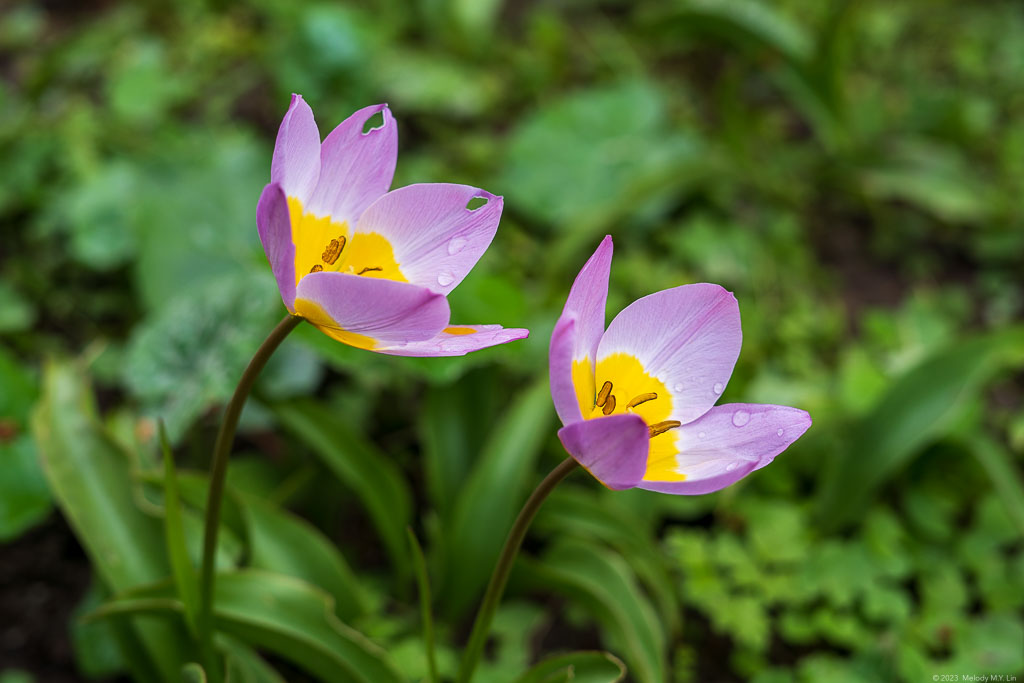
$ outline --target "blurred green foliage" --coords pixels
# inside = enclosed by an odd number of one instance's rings
[[[690,498],[606,491],[581,476],[568,481],[543,507],[500,613],[480,681],[616,681],[623,661],[631,681],[923,681],[937,675],[1024,673],[1024,376],[1024,214],[1024,17],[1017,1],[737,0],[507,2],[456,0],[331,2],[12,3],[0,14],[0,358],[0,542],[11,543],[59,505],[89,557],[96,580],[70,624],[82,676],[131,672],[139,680],[180,680],[190,647],[170,564],[197,557],[213,426],[243,367],[282,309],[255,232],[255,202],[268,175],[274,134],[292,91],[311,102],[323,134],[358,106],[388,100],[398,120],[401,149],[396,183],[462,181],[505,195],[505,214],[494,245],[451,298],[454,320],[531,327],[530,340],[456,359],[400,359],[353,350],[302,327],[274,358],[243,418],[218,562],[225,572],[216,610],[232,680],[411,680],[428,675],[405,527],[412,525],[427,554],[442,674],[450,675],[501,540],[529,489],[561,456],[545,386],[547,338],[576,271],[606,232],[615,237],[610,314],[641,295],[687,282],[716,281],[738,294],[746,344],[724,399],[791,404],[811,411],[815,426],[771,466],[720,494]],[[155,419],[165,419],[179,469],[167,508]],[[184,548],[163,541],[163,517],[180,495]],[[30,680],[34,662],[4,655],[1,680]]]

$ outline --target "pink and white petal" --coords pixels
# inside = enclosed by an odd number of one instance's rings
[[[713,406],[728,382],[740,351],[742,336],[738,304],[734,296],[722,287],[712,284],[691,284],[660,291],[637,300],[621,311],[609,325],[601,340],[598,352],[598,362],[616,352],[633,355],[641,362],[646,372],[664,383],[671,395],[673,408],[669,418],[686,424],[701,416]]]
[[[319,179],[306,208],[317,216],[331,216],[335,222],[353,225],[367,207],[389,190],[394,175],[398,148],[397,125],[386,104],[377,104],[360,109],[339,124],[325,139],[320,149],[320,168]],[[382,114],[382,125],[363,133],[365,124],[378,113]]]
[[[577,325],[575,316],[570,312],[564,312],[557,322],[553,331],[549,348],[549,381],[552,398],[557,413],[564,426],[583,419],[572,376],[572,363],[577,334]]]
[[[280,185],[276,183],[270,183],[263,190],[257,203],[257,225],[260,239],[276,280],[283,300],[289,311],[293,311],[293,305],[295,297],[295,284],[294,269],[295,251],[286,197]]]
[[[559,430],[558,436],[567,452],[571,455],[596,478],[609,488],[615,490],[632,488],[640,483],[645,472],[650,440],[647,424],[639,416],[629,413],[571,423]]]
[[[293,94],[289,108],[279,128],[272,159],[271,174],[271,182],[280,184],[287,196],[297,198],[305,204],[313,192],[320,174],[320,135],[310,108],[300,95]]]
[[[796,408],[766,404],[727,404],[712,408],[700,418],[676,429],[676,446],[680,452],[677,457],[678,473],[686,476],[685,481],[643,481],[638,486],[645,489],[676,494],[700,494],[715,491],[734,483],[748,474],[769,464],[811,426],[811,418],[807,412]]]
[[[572,286],[563,310],[563,316],[571,312],[577,320],[572,358],[577,361],[588,357],[593,365],[597,356],[598,347],[605,330],[605,315],[613,248],[612,236],[607,235],[578,274]]]
[[[473,267],[491,243],[498,226],[504,199],[481,189],[464,185],[440,184],[416,184],[400,188],[386,194],[369,206],[356,223],[355,233],[377,233],[387,238],[393,248],[400,270],[409,282],[446,294],[455,288]],[[485,205],[471,210],[466,206],[474,198],[486,199]]]
[[[339,272],[317,272],[304,276],[297,288],[295,310],[316,325],[369,337],[382,346],[431,339],[448,325],[450,311],[446,298],[423,287],[397,281],[363,277]]]
[[[471,352],[529,337],[529,329],[505,328],[499,325],[458,325],[447,327],[434,337],[427,340],[378,347],[373,350],[389,355],[443,357],[441,356],[461,356]]]

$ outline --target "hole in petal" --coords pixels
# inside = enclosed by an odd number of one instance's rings
[[[372,131],[383,128],[385,124],[384,119],[383,111],[379,111],[365,121],[362,132],[364,136]]]
[[[488,198],[481,196],[477,196],[470,199],[465,208],[470,211],[474,211],[484,206],[488,203]]]

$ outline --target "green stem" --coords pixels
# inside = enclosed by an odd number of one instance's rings
[[[577,467],[575,459],[569,457],[552,470],[537,487],[523,506],[505,542],[476,617],[468,644],[463,656],[456,683],[469,683],[482,653],[493,619],[507,582],[515,558],[533,519],[545,499],[563,479]]]
[[[201,568],[197,630],[200,649],[208,666],[213,666],[213,598],[215,575],[215,561],[221,511],[229,456],[237,426],[244,404],[257,378],[271,356],[283,340],[303,319],[289,314],[271,332],[253,356],[242,376],[225,410],[215,445],[212,458],[205,521],[203,550]],[[220,680],[216,672],[208,672],[216,680]]]

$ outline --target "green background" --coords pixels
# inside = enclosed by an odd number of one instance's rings
[[[398,121],[400,151],[395,184],[460,181],[505,196],[504,216],[493,246],[450,298],[454,321],[531,328],[531,339],[457,359],[401,359],[349,349],[303,325],[278,351],[245,414],[233,466],[220,560],[239,596],[273,595],[285,613],[255,615],[247,601],[227,606],[236,681],[276,681],[256,649],[288,680],[331,679],[337,658],[379,656],[398,681],[427,675],[406,526],[411,525],[427,553],[442,670],[450,676],[505,530],[533,485],[563,457],[546,385],[547,339],[576,272],[606,233],[615,239],[608,318],[640,295],[689,282],[716,282],[737,294],[745,344],[723,401],[781,403],[809,410],[815,425],[773,464],[721,493],[691,498],[605,490],[581,473],[570,478],[541,511],[513,577],[479,681],[510,682],[537,660],[568,650],[607,650],[641,683],[928,681],[935,675],[1024,674],[1024,374],[1024,16],[1018,2],[751,0],[501,2],[497,0],[382,0],[356,3],[182,1],[12,3],[0,15],[0,559],[5,568],[1,681],[103,679],[175,680],[189,648],[182,620],[79,619],[103,600],[172,575],[161,526],[173,506],[165,504],[155,418],[166,421],[178,468],[184,542],[197,559],[207,461],[220,411],[251,354],[284,311],[255,233],[255,200],[268,177],[273,140],[292,91],[311,103],[323,135],[356,108],[386,100]],[[613,681],[619,665],[598,655],[577,662],[577,680]],[[530,680],[571,680],[560,660]],[[336,623],[335,616],[382,647],[384,656]]]

